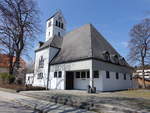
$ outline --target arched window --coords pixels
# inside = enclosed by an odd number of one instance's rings
[[[63,23],[61,23],[61,27],[63,30],[64,26]]]
[[[106,61],[110,61],[110,55],[108,51],[104,51],[103,54],[104,58]]]
[[[56,19],[56,26],[58,26],[58,21]]]
[[[61,23],[59,21],[58,27],[61,27]]]

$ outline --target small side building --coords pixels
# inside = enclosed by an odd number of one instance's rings
[[[136,88],[142,87],[143,85],[143,72],[142,67],[136,67],[134,72],[133,75],[134,81]],[[144,73],[144,75],[146,87],[150,87],[150,66],[145,66]]]

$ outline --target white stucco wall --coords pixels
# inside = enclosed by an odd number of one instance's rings
[[[100,78],[99,78],[101,82],[100,83],[98,79],[95,83],[97,88],[97,89],[103,91],[107,91],[120,90],[132,88],[133,84],[131,83],[133,83],[131,79],[130,81],[130,75],[131,77],[132,73],[131,69],[127,68],[122,66],[116,65],[113,64],[100,61],[93,60],[93,70],[99,70],[100,72]],[[108,80],[106,77],[106,71],[109,71],[110,75],[110,77]],[[119,79],[116,79],[116,72],[119,73]],[[126,74],[126,80],[124,80],[124,74]],[[102,83],[101,84],[101,85],[98,84]]]
[[[36,52],[35,61],[35,67],[34,72],[35,76],[34,79],[33,86],[39,86],[46,87],[47,85],[47,81],[48,71],[48,67],[50,66],[48,66],[51,59],[55,56],[58,51],[58,49],[51,47],[50,48],[46,48],[42,50]],[[43,68],[39,68],[39,60],[41,56],[43,56],[44,62],[44,67]],[[39,73],[43,73],[43,79],[37,79],[38,72]]]
[[[103,72],[103,77],[102,75],[103,83],[103,91],[108,91],[119,90],[128,89],[132,87],[132,80],[130,80],[130,75],[128,74],[126,74],[126,80],[124,80],[124,76],[123,73],[119,73],[119,79],[116,79],[116,72],[110,72],[110,78],[108,79],[106,78],[106,74],[104,70]]]
[[[37,86],[46,87],[47,81],[48,68],[49,56],[49,48],[46,48],[40,51],[38,51],[34,54],[36,54],[35,57],[35,65],[34,72],[35,76],[34,79],[33,86]],[[41,56],[43,56],[44,62],[44,68],[39,68],[39,60]],[[37,79],[38,72],[39,73],[43,73],[43,79]]]
[[[99,78],[94,78],[94,85],[96,88],[96,90],[101,91],[103,90],[103,81],[102,76],[103,74],[101,70],[97,70],[99,71]]]
[[[49,87],[47,88],[52,89],[66,89],[64,87],[65,75],[65,71],[62,71],[62,77],[60,78],[54,78],[54,72],[50,72],[49,83]]]
[[[51,80],[49,83],[49,88],[52,89],[65,89],[65,72],[68,71],[74,71],[74,76],[76,71],[90,70],[95,71],[99,71],[99,78],[94,78],[94,85],[98,91],[105,91],[120,90],[127,89],[132,87],[132,80],[130,80],[131,72],[131,70],[125,67],[112,64],[104,62],[92,60],[88,60],[86,61],[81,61],[69,63],[64,64],[56,65],[51,66],[51,70],[50,76]],[[80,78],[75,78],[75,75],[74,77],[74,89],[82,89],[86,90],[88,85],[90,84],[90,78],[84,78],[86,79]],[[57,71],[63,71],[62,78],[54,78],[54,72]],[[108,79],[106,79],[106,71],[109,71],[110,73],[110,78]],[[116,72],[119,73],[119,79],[116,79]],[[126,74],[126,80],[124,80],[124,74]],[[60,85],[55,85],[58,84]]]
[[[104,62],[93,60],[83,60],[85,61],[80,61],[68,63],[53,65],[50,66],[49,81],[48,85],[49,89],[65,89],[66,87],[66,80],[65,82],[66,72],[69,71],[73,71],[74,73],[74,89],[82,89],[86,90],[88,85],[91,83],[91,79],[89,78],[75,78],[75,72],[78,71],[85,71],[89,70],[90,72],[90,74],[92,74],[91,72],[95,71],[99,71],[99,78],[94,78],[94,85],[98,91],[104,91],[121,90],[125,89],[132,88],[132,80],[130,80],[130,78],[131,74],[132,74],[130,69],[125,67],[112,64]],[[45,60],[44,63],[44,67],[43,70],[37,68],[39,60],[36,61],[35,68],[36,69],[35,73],[41,72],[39,71],[45,72],[44,78],[39,80],[35,76],[34,81],[34,85],[37,86],[42,86],[46,87],[47,83],[48,67],[48,60],[45,59],[49,59],[53,58],[58,51],[56,48],[51,48],[48,50],[46,49],[42,51],[36,53],[37,56],[36,59],[40,59],[39,58],[40,55],[45,55],[43,56]],[[60,70],[62,73],[62,77],[60,78],[54,78],[54,72],[57,72],[57,74]],[[110,73],[110,78],[108,79],[106,79],[106,71],[109,71]],[[116,72],[119,73],[119,79],[116,79]],[[126,80],[124,80],[124,74],[126,74]],[[50,57],[48,57],[48,53],[50,53]]]
[[[62,64],[56,65],[52,65],[50,68],[50,72],[51,70],[50,75],[49,88],[52,89],[65,89],[66,85],[65,87],[65,79],[66,73],[64,72],[69,71],[79,71],[86,70],[90,70],[92,66],[92,60],[88,60],[84,61],[81,61],[69,63]],[[78,80],[74,79],[74,88],[77,89],[85,89],[85,86],[87,89],[87,81],[85,80],[80,80],[82,79]],[[62,78],[54,78],[54,72],[57,71],[62,71]],[[60,85],[55,85],[58,84]],[[79,85],[80,83],[80,87]]]
[[[79,77],[81,78],[76,78],[76,72],[74,72],[74,89],[87,90],[88,86],[90,82],[90,78],[84,77],[86,78],[83,78]],[[81,70],[82,73],[82,71],[86,72],[86,77],[87,75],[87,71],[90,71],[88,70]],[[78,72],[79,72],[79,71],[78,70]]]

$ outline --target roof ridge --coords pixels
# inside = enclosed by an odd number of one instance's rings
[[[62,13],[61,9],[57,9],[55,13],[47,19],[47,21],[51,19],[52,18],[58,14],[56,13]]]
[[[90,44],[91,48],[90,47],[91,51],[90,49],[91,53],[91,57],[93,57],[93,52],[92,39],[92,24],[88,24],[90,25],[90,40],[91,44],[90,42],[91,46]]]

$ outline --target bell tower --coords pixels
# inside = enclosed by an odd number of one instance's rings
[[[46,29],[46,41],[47,41],[51,38],[55,36],[55,35],[60,37],[60,38],[64,36],[66,31],[66,22],[62,14],[61,10],[58,10],[56,13],[47,20]]]

